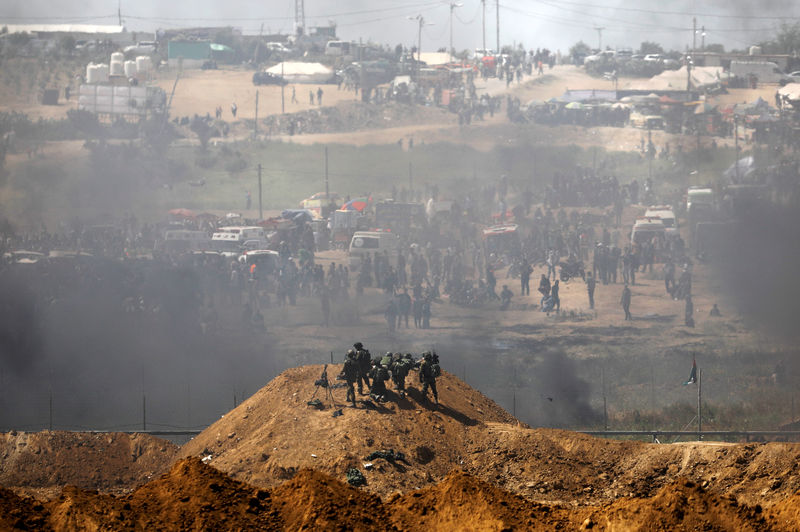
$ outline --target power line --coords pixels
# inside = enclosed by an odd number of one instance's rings
[[[724,18],[731,19],[754,20],[775,20],[800,19],[798,16],[781,16],[749,15],[716,14],[712,13],[698,13],[686,11],[673,11],[655,10],[640,8],[613,6],[608,6],[588,3],[569,1],[559,1],[559,4],[573,5],[573,6],[594,8],[606,10],[638,12],[657,15],[670,15],[688,17]]]

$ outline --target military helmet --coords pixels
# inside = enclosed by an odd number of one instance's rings
[[[423,353],[423,358],[426,360],[431,360],[432,356],[431,352],[429,351],[427,351]]]
[[[361,349],[363,348],[363,344],[361,342],[357,342],[353,344],[353,347],[356,349]]]

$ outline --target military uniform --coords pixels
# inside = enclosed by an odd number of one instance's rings
[[[368,350],[364,349],[362,342],[357,342],[353,345],[356,351],[356,359],[359,368],[358,379],[358,386],[359,394],[363,395],[363,384],[365,382],[368,390],[370,387],[369,374],[371,367],[371,356]]]
[[[413,362],[410,358],[410,354],[404,357],[397,354],[393,359],[390,368],[394,385],[401,397],[405,397],[405,380]]]
[[[385,381],[389,379],[389,373],[387,368],[380,363],[380,361],[376,361],[369,376],[372,378],[372,385],[370,389],[370,396],[377,401],[382,402],[385,400],[385,396],[387,392]]]
[[[422,383],[422,396],[427,399],[427,393],[429,386],[433,394],[436,404],[438,404],[438,392],[436,386],[436,367],[435,369],[431,353],[424,353],[423,360],[420,366],[419,375],[420,382]]]
[[[343,372],[347,385],[347,401],[351,402],[352,406],[355,407],[356,403],[354,384],[358,377],[359,373],[359,368],[356,359],[356,352],[351,348],[347,353],[344,364]]]

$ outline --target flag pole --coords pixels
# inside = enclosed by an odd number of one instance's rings
[[[698,441],[702,440],[702,408],[701,404],[702,390],[702,369],[699,369],[697,377],[698,389],[697,407],[698,427]]]

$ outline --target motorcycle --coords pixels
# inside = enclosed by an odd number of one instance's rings
[[[559,263],[560,269],[559,276],[561,281],[565,283],[574,277],[580,277],[585,280],[585,272],[583,262],[579,260],[573,261],[562,261]]]

